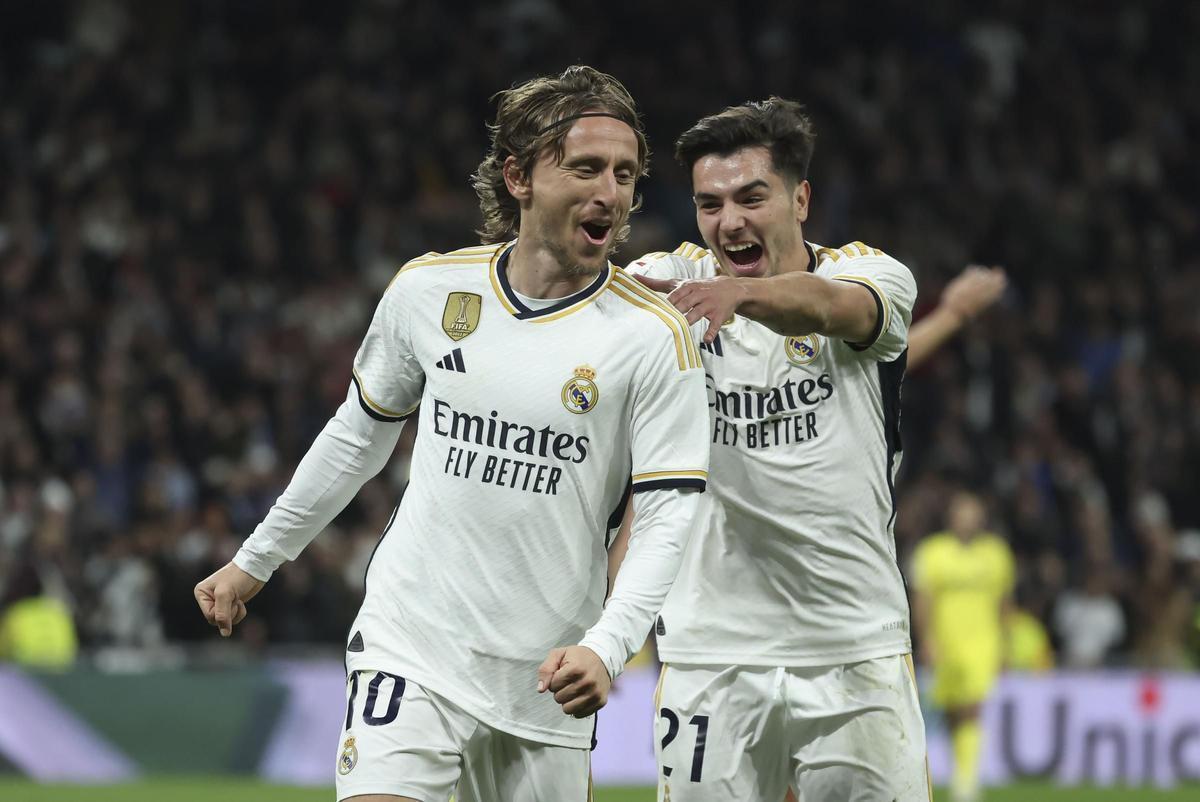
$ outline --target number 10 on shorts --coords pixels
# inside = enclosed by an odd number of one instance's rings
[[[690,782],[700,782],[702,777],[703,765],[707,736],[709,716],[705,715],[693,715],[689,721],[690,725],[695,727],[695,737],[690,776]],[[662,770],[665,777],[670,777],[675,769],[666,763],[666,748],[676,739],[680,731],[680,719],[677,713],[669,708],[663,707],[659,712],[659,717],[667,721],[667,731],[663,737],[661,743],[663,758]]]

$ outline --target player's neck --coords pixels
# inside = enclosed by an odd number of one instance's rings
[[[563,264],[562,258],[545,245],[530,241],[519,239],[507,261],[506,276],[509,284],[515,292],[530,298],[547,299],[564,298],[582,290],[595,280],[598,271],[582,272]]]
[[[805,245],[802,230],[798,226],[796,236],[796,243],[788,257],[780,260],[776,270],[776,275],[780,275],[794,272],[799,273],[811,271],[811,259],[809,250]]]

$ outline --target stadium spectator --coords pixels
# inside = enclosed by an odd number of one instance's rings
[[[1200,110],[1193,101],[1200,13],[1154,2],[1100,15],[1018,2],[981,15],[967,6],[881,4],[866,16],[838,7],[783,6],[751,16],[718,4],[710,26],[665,45],[659,33],[679,26],[671,4],[642,3],[634,15],[595,16],[567,37],[562,13],[529,16],[527,3],[480,4],[473,10],[381,0],[282,7],[221,1],[191,5],[25,4],[7,10],[0,40],[0,584],[37,544],[40,570],[74,612],[84,648],[147,641],[93,614],[106,599],[136,598],[170,642],[209,637],[165,588],[186,587],[224,562],[272,503],[320,426],[341,400],[345,374],[373,305],[402,258],[434,244],[459,245],[479,223],[468,178],[486,134],[479,125],[494,86],[582,60],[627,76],[659,153],[633,233],[658,243],[690,238],[694,225],[686,177],[661,153],[693,119],[748,96],[803,95],[822,137],[812,180],[822,190],[808,227],[816,242],[868,241],[912,267],[926,305],[969,260],[1007,265],[1011,284],[1004,299],[906,381],[897,541],[903,556],[941,520],[949,479],[981,486],[1017,556],[1019,581],[1066,655],[1080,636],[1054,625],[1058,598],[1094,570],[1129,634],[1151,629],[1154,576],[1136,505],[1147,491],[1160,497],[1175,532],[1200,527],[1200,333],[1194,307],[1200,292],[1200,182],[1194,181]],[[361,592],[361,565],[405,480],[381,476],[338,521],[333,555],[305,554],[300,562],[346,595]],[[306,583],[279,584],[260,599],[270,637],[341,640],[355,607],[347,603],[311,632],[285,618]],[[1098,658],[1111,663],[1176,664],[1178,655],[1121,635]],[[66,486],[72,499],[65,523],[43,490]],[[1085,543],[1112,553],[1105,563],[1087,563]],[[707,46],[733,38],[753,47]],[[1080,508],[1085,495],[1104,515]]]

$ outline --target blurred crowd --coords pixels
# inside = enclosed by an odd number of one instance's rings
[[[195,582],[225,562],[269,508],[320,427],[346,394],[352,357],[383,286],[407,258],[475,243],[479,217],[468,177],[484,152],[492,92],[531,76],[586,62],[619,76],[639,101],[656,154],[632,238],[617,261],[698,238],[686,178],[669,158],[674,137],[698,117],[739,101],[779,93],[807,103],[818,129],[810,239],[830,246],[861,239],[910,265],[921,289],[917,317],[933,306],[945,282],[971,260],[1008,266],[1012,285],[1001,303],[905,382],[904,453],[896,534],[901,556],[942,523],[944,498],[958,486],[980,491],[1018,558],[1018,603],[1049,631],[1062,666],[1194,667],[1200,659],[1200,185],[1194,154],[1200,131],[1200,3],[1050,4],[1012,0],[978,13],[950,0],[919,4],[778,4],[771,10],[697,1],[683,18],[666,0],[588,8],[544,0],[461,3],[371,0],[349,3],[162,3],[83,1],[9,6],[0,33],[0,603],[10,608],[34,588],[63,605],[85,650],[151,650],[212,638],[190,595]],[[390,465],[257,600],[239,638],[252,643],[341,643],[355,611],[367,560],[407,479],[408,436]]]

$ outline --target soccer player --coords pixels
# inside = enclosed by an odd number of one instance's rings
[[[955,802],[979,799],[980,708],[994,684],[1002,663],[1006,620],[1012,608],[1015,560],[1003,538],[985,531],[986,509],[977,495],[963,491],[953,496],[947,511],[947,531],[929,535],[918,546],[913,555],[914,619],[923,663],[934,670],[933,702],[945,710],[951,737],[954,765],[951,789]]]
[[[813,147],[813,128],[798,103],[775,98],[726,109],[695,124],[677,140],[676,156],[691,173],[698,225],[709,250],[686,243],[673,254],[650,254],[628,268],[669,298],[692,321],[709,320],[703,351],[711,416],[713,514],[696,534],[655,628],[664,664],[656,702],[660,800],[782,800],[790,784],[801,800],[928,800],[924,733],[910,655],[908,603],[893,544],[894,476],[900,460],[899,395],[916,286],[907,267],[862,242],[829,249],[804,240],[811,194],[807,171]]]
[[[368,570],[365,599],[347,640],[347,701],[336,774],[338,799],[366,800],[511,800],[587,800],[594,713],[605,702],[611,682],[644,639],[679,566],[707,471],[706,410],[698,350],[680,313],[607,261],[613,245],[625,236],[637,178],[645,173],[647,147],[632,99],[614,78],[587,67],[573,67],[556,77],[535,79],[500,94],[490,150],[474,176],[484,218],[484,245],[420,257],[405,265],[387,288],[354,362],[348,397],[313,445],[282,496],[232,561],[194,589],[203,613],[226,636],[246,613],[245,604],[284,561],[293,558],[387,461],[406,417],[421,407],[409,486],[384,533]],[[613,594],[604,608],[607,522],[631,491],[638,533]]]

